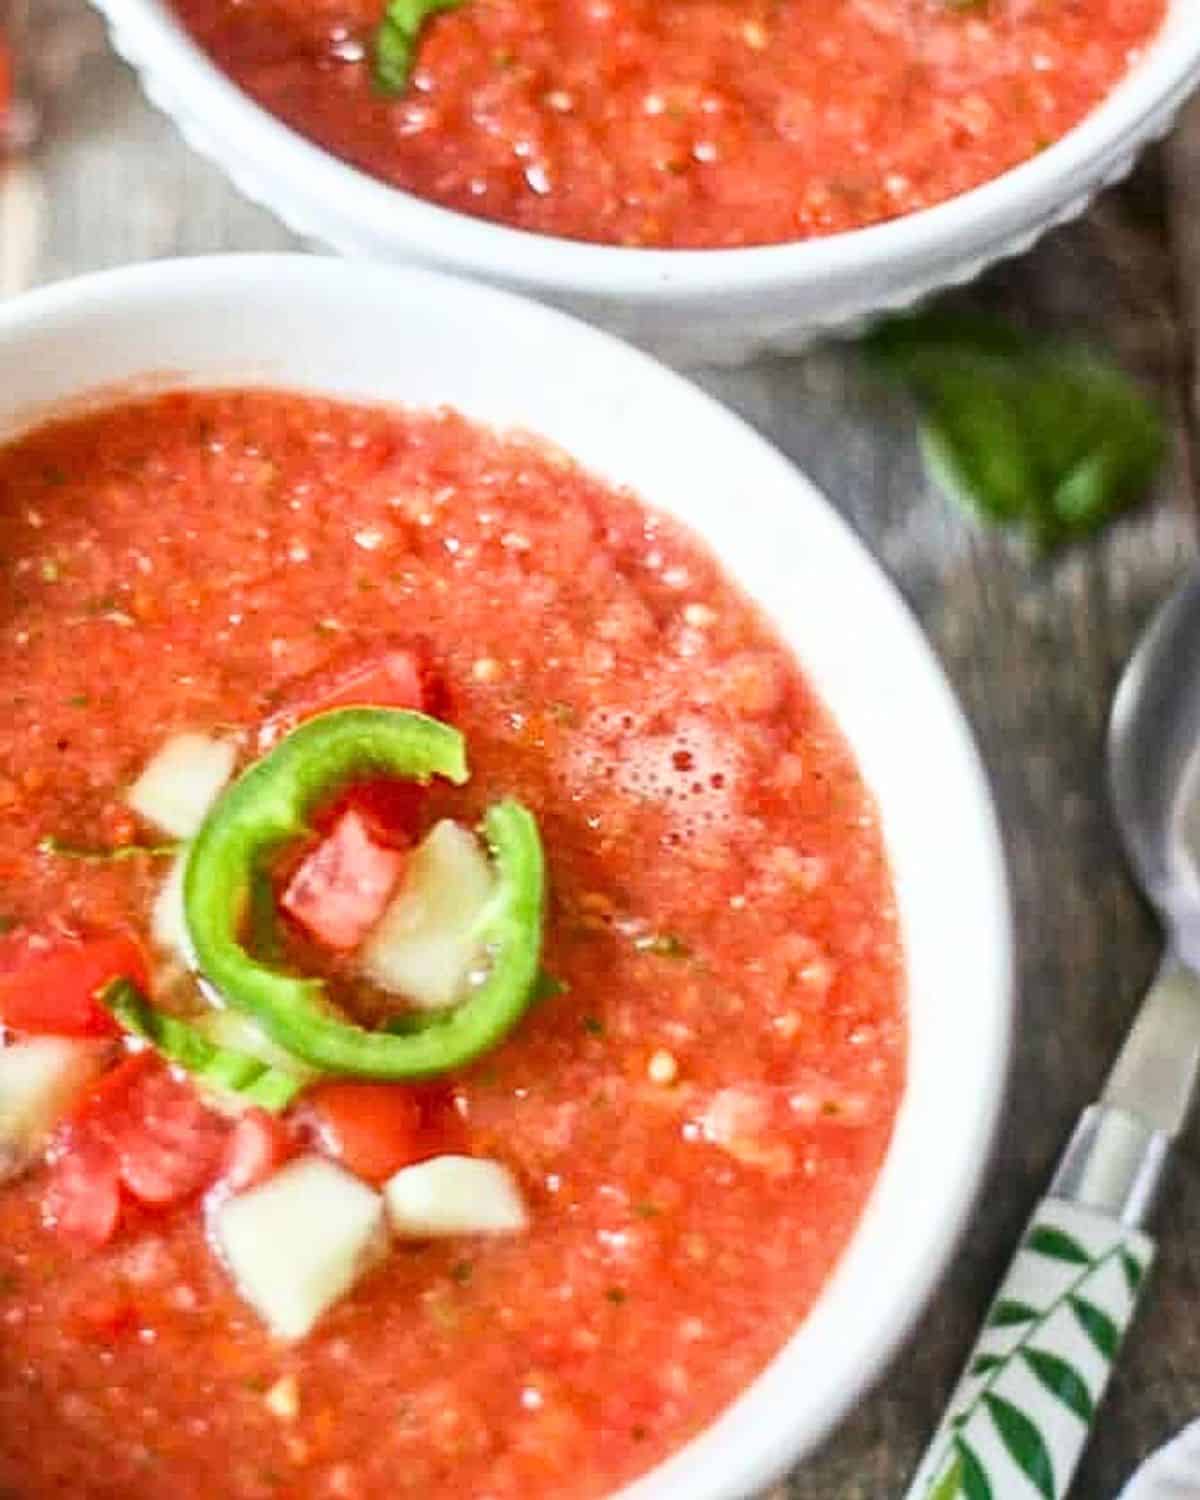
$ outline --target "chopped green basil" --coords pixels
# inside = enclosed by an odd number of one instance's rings
[[[417,41],[425,21],[434,14],[456,8],[463,0],[388,0],[384,14],[375,34],[374,59],[374,77],[377,87],[387,94],[402,94],[409,82]]]
[[[933,313],[892,321],[868,338],[867,348],[885,370],[910,388],[921,408],[921,444],[930,473],[943,488],[973,512],[990,521],[1022,529],[1040,552],[1092,533],[1146,494],[1160,465],[1166,443],[1162,415],[1122,370],[1105,357],[1077,346],[1036,339],[994,318]]]

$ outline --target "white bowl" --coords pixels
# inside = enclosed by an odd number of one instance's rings
[[[222,75],[192,41],[163,0],[94,0],[109,18],[114,45],[138,70],[149,97],[173,117],[190,144],[219,164],[245,194],[268,207],[296,231],[354,257],[411,262],[458,272],[531,294],[614,330],[675,361],[740,362],[764,351],[792,352],[825,332],[853,330],[884,310],[902,308],[943,287],[971,279],[992,261],[1023,251],[1052,226],[1080,213],[1098,190],[1126,173],[1145,144],[1164,133],[1200,76],[1200,25],[1194,0],[1170,0],[1166,26],[1131,73],[1082,124],[1036,158],[957,199],[898,220],[822,239],[764,248],[700,251],[645,250],[587,244],[523,232],[447,210],[381,183],[336,159],[274,119]]]
[[[860,1226],[815,1309],[763,1375],[702,1436],[624,1493],[621,1500],[732,1500],[765,1483],[814,1444],[863,1392],[922,1308],[953,1249],[985,1163],[1001,1099],[1010,1039],[1011,932],[1003,858],[988,792],[967,728],[936,661],[894,589],[849,528],[804,478],[744,423],[644,355],[560,314],[496,291],[421,271],[353,266],[325,257],[247,256],[149,264],[55,286],[0,305],[0,436],[8,437],[59,404],[107,398],[132,387],[263,383],[357,399],[423,405],[446,403],[485,423],[543,433],[595,471],[680,518],[707,541],[788,641],[851,743],[881,809],[908,960],[911,1050],[908,1082],[890,1149]]]

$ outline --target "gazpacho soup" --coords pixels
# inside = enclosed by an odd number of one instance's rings
[[[804,1319],[853,1232],[886,1150],[906,1070],[905,972],[877,812],[844,741],[773,632],[689,533],[532,439],[492,434],[449,412],[401,412],[266,391],[170,392],[45,424],[0,450],[0,700],[0,1023],[0,1490],[16,1496],[344,1500],[604,1496],[687,1441],[748,1385]]]
[[[896,218],[974,188],[1043,150],[1079,122],[1121,79],[1162,24],[1166,0],[325,0],[168,0],[194,37],[247,93],[293,128],[365,172],[447,207],[543,234],[631,246],[734,247],[805,239]]]

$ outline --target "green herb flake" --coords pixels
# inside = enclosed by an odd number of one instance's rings
[[[583,1017],[583,1028],[587,1034],[593,1037],[603,1037],[605,1033],[605,1027],[601,1019],[593,1015]]]
[[[882,369],[910,389],[921,408],[921,448],[932,479],[963,506],[987,521],[1021,530],[1041,554],[1099,530],[1122,510],[1146,497],[1166,452],[1162,413],[1121,369],[1101,355],[1081,347],[1034,338],[995,318],[932,313],[887,323],[867,340],[866,349]]]
[[[74,844],[51,835],[46,835],[36,845],[37,853],[92,864],[103,864],[120,862],[140,857],[155,859],[170,858],[177,854],[180,845],[175,840],[153,845],[132,843],[108,849]]]
[[[552,701],[549,706],[550,715],[556,723],[564,727],[574,727],[578,722],[578,713],[571,704],[560,701]]]
[[[543,968],[539,972],[534,985],[532,1003],[537,1004],[560,996],[569,992],[570,987],[567,982],[552,974]]]
[[[68,706],[76,708],[83,708],[88,706],[90,702],[89,696],[85,693],[77,693],[69,697],[67,701]]]
[[[452,1280],[460,1285],[465,1285],[471,1281],[473,1273],[473,1265],[470,1261],[464,1260],[456,1263],[451,1267],[450,1274]]]
[[[419,36],[426,20],[436,14],[456,9],[462,0],[390,0],[375,34],[373,75],[376,86],[385,94],[396,95],[403,93],[408,86]]]
[[[57,583],[61,577],[61,568],[58,562],[52,558],[42,559],[40,566],[40,575],[43,582],[50,583]]]
[[[643,1219],[651,1219],[660,1215],[662,1211],[661,1206],[651,1201],[647,1200],[638,1202],[634,1206],[634,1212],[637,1217]]]

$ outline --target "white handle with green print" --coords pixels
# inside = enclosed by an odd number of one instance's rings
[[[1062,1500],[1068,1491],[1154,1254],[1153,1241],[1141,1230],[1165,1164],[1170,1139],[1137,1116],[1109,1105],[1098,1105],[1086,1112],[1050,1190],[1031,1220],[940,1427],[925,1456],[906,1500]]]

